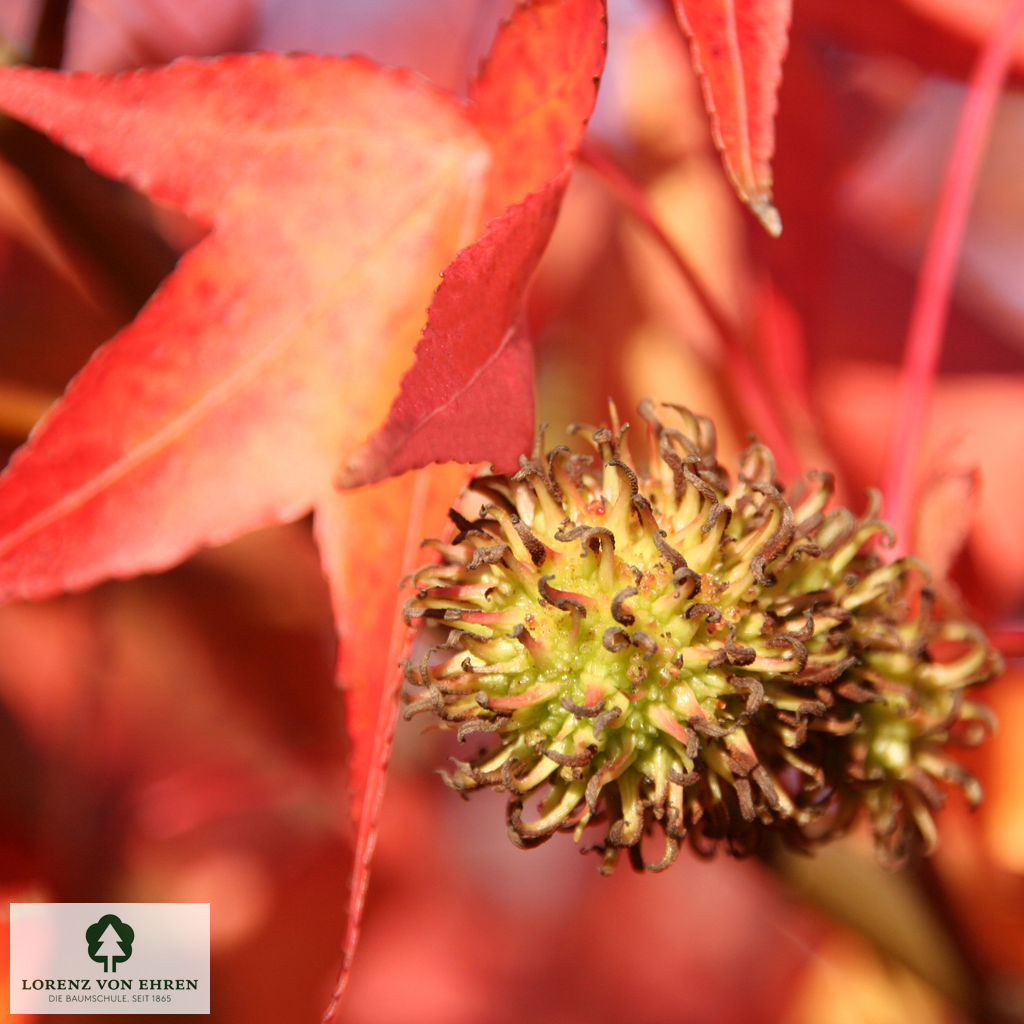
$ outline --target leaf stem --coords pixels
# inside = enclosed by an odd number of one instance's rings
[[[613,157],[604,150],[585,142],[580,150],[579,159],[602,178],[630,213],[644,226],[663,249],[687,284],[722,342],[722,362],[729,370],[722,380],[735,391],[746,420],[758,436],[774,452],[782,476],[793,477],[800,474],[800,460],[791,443],[778,406],[740,336],[739,329],[718,303],[688,258],[665,232],[643,189]]]
[[[899,557],[911,548],[915,490],[913,473],[920,456],[924,421],[937,370],[950,302],[954,274],[963,239],[970,204],[996,104],[1014,52],[1014,44],[1024,17],[1024,0],[1009,0],[1003,15],[993,29],[967,83],[967,93],[959,115],[937,209],[927,244],[908,328],[889,463],[884,487],[887,517],[896,529],[898,540],[891,557]]]

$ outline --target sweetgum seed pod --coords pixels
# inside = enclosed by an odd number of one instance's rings
[[[431,714],[464,739],[492,741],[477,757],[457,762],[445,781],[463,793],[489,786],[508,792],[508,834],[519,847],[533,847],[560,830],[602,829],[603,871],[610,871],[624,847],[636,867],[659,871],[672,863],[685,839],[703,854],[724,842],[733,854],[751,853],[769,831],[802,848],[842,834],[862,811],[868,816],[880,858],[891,865],[936,843],[932,814],[943,802],[942,782],[960,786],[974,803],[981,789],[943,750],[949,741],[978,742],[988,718],[984,709],[964,698],[965,687],[993,678],[1001,664],[978,627],[960,618],[937,616],[924,567],[909,558],[887,564],[875,551],[892,533],[875,515],[877,499],[863,518],[829,505],[832,477],[812,472],[788,498],[776,480],[772,453],[755,443],[742,455],[734,483],[716,460],[714,426],[686,409],[645,402],[639,410],[648,427],[647,471],[637,469],[613,410],[611,427],[575,427],[597,452],[591,460],[560,446],[545,453],[542,441],[513,477],[479,476],[467,493],[486,496],[475,520],[452,510],[457,532],[451,543],[433,542],[443,561],[418,570],[406,618],[421,624],[443,622],[454,630],[447,643],[406,669],[407,680],[426,695],[412,700],[406,714]],[[645,863],[641,839],[660,831],[664,845],[658,861]]]

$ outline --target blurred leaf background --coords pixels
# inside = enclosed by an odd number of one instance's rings
[[[1008,672],[982,695],[1001,720],[998,734],[966,760],[987,789],[985,806],[972,816],[955,795],[940,818],[941,850],[916,873],[884,875],[858,834],[810,860],[772,851],[756,862],[686,856],[666,875],[598,877],[595,862],[559,840],[525,855],[506,840],[499,798],[460,802],[432,773],[453,750],[450,739],[402,723],[396,741],[362,942],[340,1020],[474,1024],[536,1020],[811,1024],[1024,1020],[1024,546],[1021,535],[1024,370],[1023,39],[994,126],[972,213],[916,478],[916,549],[934,564],[946,598],[963,602],[1008,655]],[[900,363],[916,280],[966,78],[1003,5],[955,0],[878,0],[870,9],[822,0],[796,0],[778,113],[775,195],[785,232],[774,242],[736,202],[713,148],[687,50],[666,3],[610,0],[610,59],[586,146],[531,297],[540,415],[558,434],[570,421],[600,418],[610,395],[626,411],[646,394],[686,404],[716,419],[727,464],[752,430],[777,448],[785,478],[812,467],[836,471],[843,500],[863,509],[865,488],[881,483],[892,444]],[[341,704],[331,686],[334,632],[308,522],[262,531],[158,576],[106,584],[86,594],[0,609],[0,883],[8,900],[199,900],[213,903],[214,1021],[318,1020],[334,981],[351,862]],[[0,124],[0,442],[5,460],[95,347],[127,322],[196,235],[191,225],[102,178],[26,129]],[[65,37],[57,2],[0,0],[0,45],[6,57],[106,72],[194,55],[264,48],[366,53],[460,91],[508,4],[478,0],[365,4],[327,0],[79,0],[68,5]],[[675,250],[675,259],[637,217],[622,180],[631,181]]]

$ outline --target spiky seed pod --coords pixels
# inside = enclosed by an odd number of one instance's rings
[[[406,607],[409,621],[450,626],[449,641],[406,668],[408,680],[425,691],[407,711],[433,713],[462,740],[488,736],[493,744],[471,760],[457,761],[446,781],[462,793],[491,785],[508,793],[508,832],[517,846],[532,847],[564,828],[580,837],[589,823],[603,824],[606,872],[626,847],[635,866],[659,871],[672,863],[684,838],[707,854],[723,839],[734,853],[749,853],[768,829],[803,847],[845,831],[861,808],[866,809],[883,860],[897,862],[914,846],[930,849],[936,838],[931,813],[944,799],[938,781],[959,783],[974,803],[980,788],[942,749],[947,740],[977,742],[987,724],[985,710],[963,698],[964,687],[992,678],[1000,664],[978,627],[959,619],[936,619],[925,573],[910,558],[887,564],[874,550],[890,533],[872,509],[860,520],[843,508],[827,510],[833,480],[813,473],[788,500],[776,482],[773,457],[758,443],[743,454],[735,484],[716,460],[713,424],[683,408],[642,403],[650,452],[646,474],[641,477],[613,415],[612,428],[578,428],[598,453],[601,463],[561,446],[534,454],[513,477],[481,476],[467,493],[485,503],[474,520],[450,513],[458,531],[450,543],[431,541],[443,559],[415,574],[416,595]],[[665,836],[659,861],[645,865],[640,839],[658,828]],[[525,809],[535,795],[542,797],[536,814]]]

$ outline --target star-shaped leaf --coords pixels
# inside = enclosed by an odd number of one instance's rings
[[[180,209],[209,229],[130,325],[95,354],[0,476],[0,600],[37,598],[171,565],[199,547],[313,510],[340,634],[339,676],[346,693],[352,747],[351,796],[358,837],[345,967],[354,946],[395,709],[396,585],[414,554],[410,530],[438,533],[450,472],[427,468],[418,478],[383,479],[435,461],[488,459],[508,470],[530,443],[533,429],[531,361],[520,314],[524,290],[550,234],[603,67],[605,30],[602,0],[537,0],[520,6],[502,30],[466,104],[405,72],[381,68],[365,60],[262,54],[195,60],[113,76],[0,68],[0,107],[152,197]],[[338,495],[337,481],[347,485],[383,482]]]

